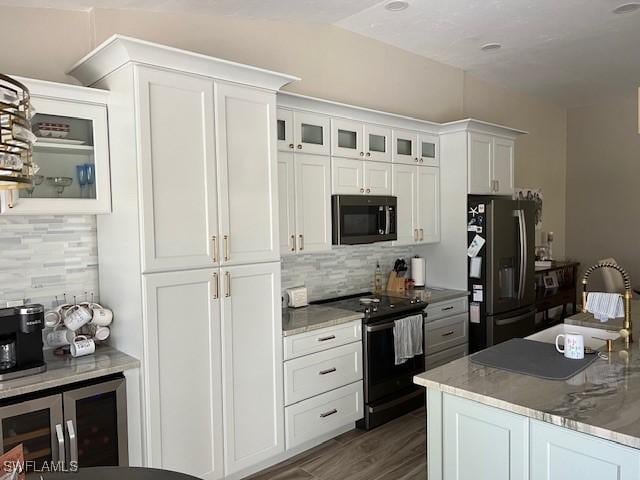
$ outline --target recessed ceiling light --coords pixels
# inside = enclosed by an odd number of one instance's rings
[[[492,51],[497,50],[502,48],[502,45],[498,43],[490,43],[483,45],[481,48],[482,51]]]
[[[407,9],[409,5],[407,1],[395,0],[397,1],[392,1],[386,4],[385,8],[390,11],[401,11]]]
[[[632,13],[638,11],[640,8],[640,3],[634,3],[636,2],[632,3],[628,3],[620,5],[613,10],[614,15],[615,14],[623,14]]]

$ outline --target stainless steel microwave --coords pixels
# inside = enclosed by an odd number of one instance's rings
[[[364,244],[385,241],[397,240],[396,218],[397,198],[392,196],[346,195],[332,195],[332,244],[337,245],[345,245]]]

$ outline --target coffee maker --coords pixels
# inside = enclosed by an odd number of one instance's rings
[[[33,374],[40,373],[46,371],[46,365],[44,361],[42,331],[44,327],[44,306],[37,304],[0,309],[0,381],[4,381]]]

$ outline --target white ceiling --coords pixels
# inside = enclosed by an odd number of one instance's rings
[[[522,90],[570,106],[588,103],[596,96],[613,94],[640,85],[640,12],[624,15],[614,15],[610,12],[617,6],[633,0],[409,0],[410,8],[399,12],[389,12],[383,7],[388,1],[372,0],[0,0],[3,5],[80,9],[95,7],[197,12],[204,14],[244,16],[275,20],[332,24],[447,64],[462,68],[479,77],[503,86]],[[502,43],[503,49],[484,53],[479,47],[490,42]]]

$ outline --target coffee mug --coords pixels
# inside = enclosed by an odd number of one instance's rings
[[[110,335],[110,328],[103,326],[99,326],[91,323],[87,325],[84,331],[91,337],[95,340],[102,341],[106,340]]]
[[[64,323],[66,327],[70,330],[75,331],[79,329],[83,326],[91,321],[92,317],[92,312],[87,308],[83,306],[79,305],[75,305],[66,311],[64,315]]]
[[[556,337],[555,343],[557,351],[564,354],[565,357],[571,359],[584,359],[584,338],[582,335],[573,333],[568,333],[566,334],[561,334]],[[561,349],[558,341],[562,336],[564,339],[564,348]]]
[[[55,327],[53,331],[49,332],[46,336],[46,340],[47,344],[51,347],[58,347],[68,345],[73,342],[75,337],[75,333],[69,330],[60,324],[59,326]]]
[[[95,353],[95,342],[91,339],[83,335],[78,335],[70,344],[70,352],[73,357],[78,357]]]
[[[113,318],[113,313],[110,309],[99,307],[101,308],[93,308],[92,313],[92,318],[91,322],[93,325],[105,327],[109,326],[112,322]]]
[[[59,325],[62,320],[62,316],[60,312],[56,310],[50,310],[46,312],[44,317],[45,327],[49,328],[53,328]]]

